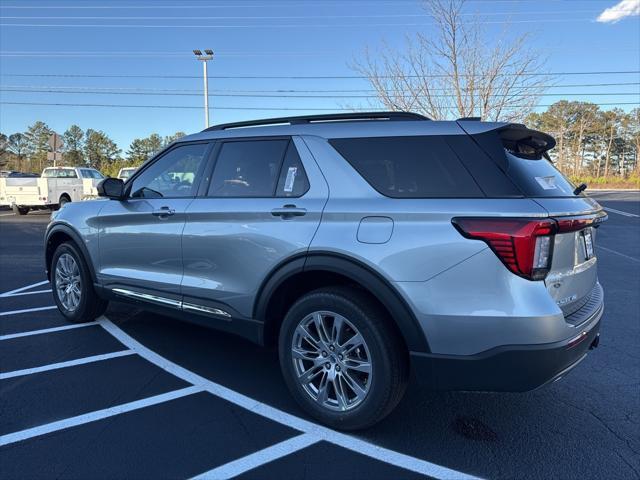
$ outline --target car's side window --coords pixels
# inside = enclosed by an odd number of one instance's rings
[[[191,144],[177,147],[169,151],[142,172],[133,181],[130,192],[130,197],[137,198],[163,198],[190,197],[195,195],[196,176],[202,164],[208,144]]]
[[[222,143],[216,161],[211,183],[208,192],[208,196],[213,197],[273,197],[289,140],[285,139],[277,139],[273,140],[263,140],[231,141]]]
[[[309,182],[301,160],[294,143],[290,141],[280,173],[276,194],[277,197],[299,197],[305,194],[309,188]]]

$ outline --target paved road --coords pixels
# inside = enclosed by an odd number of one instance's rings
[[[241,478],[419,478],[418,471],[439,478],[460,478],[465,474],[489,478],[640,478],[640,192],[593,193],[609,212],[609,220],[598,232],[599,273],[607,296],[600,347],[566,378],[537,392],[518,394],[431,393],[413,383],[396,411],[376,427],[352,437],[316,427],[292,401],[279,374],[276,352],[261,349],[238,338],[137,310],[122,304],[111,305],[102,324],[19,337],[14,334],[67,326],[55,309],[39,310],[0,316],[0,372],[0,432],[4,445],[0,450],[0,477],[5,478],[188,477],[207,472],[226,478],[239,474]],[[43,281],[41,240],[48,216],[41,214],[16,217],[0,212],[0,293]],[[53,306],[51,293],[34,293],[50,288],[44,284],[0,298],[0,313]]]

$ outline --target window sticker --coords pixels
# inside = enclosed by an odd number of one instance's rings
[[[295,178],[297,173],[297,167],[289,167],[288,170],[285,182],[284,188],[284,192],[289,192],[289,193],[293,191],[293,187],[295,182]]]
[[[535,179],[541,187],[545,190],[549,190],[556,189],[557,187],[556,182],[556,178],[553,174],[552,176],[539,177],[535,177]]]

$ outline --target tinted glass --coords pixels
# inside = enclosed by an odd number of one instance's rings
[[[83,178],[90,179],[94,178],[98,178],[99,177],[95,177],[93,171],[90,169],[81,169],[80,171]]]
[[[174,197],[189,197],[195,195],[196,176],[202,164],[204,155],[207,148],[206,143],[180,146],[171,150],[155,161],[138,176],[133,182],[130,192],[131,197],[153,198]]]
[[[224,142],[221,146],[216,162],[208,195],[216,197],[273,197],[285,152],[289,140],[258,140],[253,141]]]
[[[558,170],[547,160],[543,158],[534,160],[522,158],[511,153],[505,152],[508,162],[507,174],[522,190],[526,196],[535,197],[575,197],[573,193],[575,186]]]
[[[305,194],[309,188],[309,184],[307,176],[296,148],[293,142],[290,141],[281,170],[276,191],[276,197],[299,197]]]
[[[444,137],[448,145],[456,154],[486,196],[492,198],[515,198],[523,196],[522,192],[494,161],[473,141],[472,137],[465,135],[449,135]]]
[[[478,197],[484,195],[442,136],[415,136],[411,137],[390,137],[368,138],[334,139],[329,142],[377,191],[386,196],[397,198],[462,197]]]

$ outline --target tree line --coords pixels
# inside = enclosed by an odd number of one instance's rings
[[[598,178],[620,177],[625,178],[633,176],[637,179],[640,174],[640,107],[627,112],[618,108],[603,110],[594,103],[562,100],[552,105],[544,112],[530,114],[526,119],[527,126],[550,134],[556,139],[557,145],[550,153],[557,167],[564,173],[572,177],[581,178],[591,177]]]
[[[104,131],[91,129],[84,130],[74,123],[61,135],[64,144],[61,150],[62,159],[56,164],[70,166],[86,166],[96,168],[106,175],[116,176],[120,168],[127,166],[138,166],[150,157],[173,141],[187,134],[180,131],[165,137],[155,133],[145,138],[135,138],[124,155],[122,150]],[[37,121],[24,132],[18,132],[11,134],[0,133],[0,169],[40,173],[46,166],[52,166],[52,162],[46,159],[50,148],[47,141],[54,131],[44,122]]]

